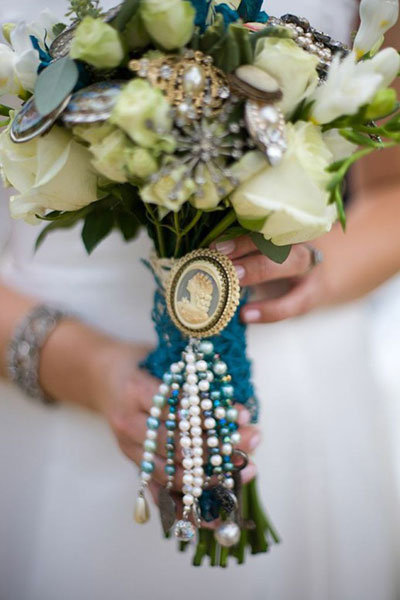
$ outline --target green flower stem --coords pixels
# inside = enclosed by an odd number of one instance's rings
[[[211,231],[202,241],[199,246],[201,248],[207,247],[214,241],[224,233],[236,220],[236,213],[232,208],[225,216]]]
[[[227,567],[228,563],[228,558],[230,550],[230,549],[225,547],[221,547],[220,558],[220,567],[225,568]]]
[[[155,216],[153,211],[149,204],[146,204],[146,209],[150,220],[154,226],[156,231],[157,239],[157,247],[158,253],[161,258],[165,258],[167,256],[165,246],[163,233],[162,226],[158,220]]]
[[[210,566],[216,566],[219,564],[218,563],[219,546],[213,535],[211,544],[210,553]]]
[[[193,566],[201,566],[202,562],[204,558],[207,554],[208,546],[208,541],[209,537],[208,536],[209,530],[204,529],[200,529],[199,534],[199,540],[193,560]]]

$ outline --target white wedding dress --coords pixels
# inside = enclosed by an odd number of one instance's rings
[[[250,352],[255,361],[255,381],[263,404],[262,421],[264,441],[257,455],[262,495],[283,542],[266,555],[249,557],[245,566],[232,565],[228,570],[189,567],[189,556],[176,554],[174,541],[162,541],[156,509],[148,526],[135,525],[131,516],[137,488],[136,468],[121,454],[105,422],[82,410],[65,406],[50,409],[31,402],[10,385],[0,384],[0,600],[201,600],[205,597],[260,600],[395,600],[400,594],[396,587],[396,496],[387,420],[371,370],[368,338],[369,302],[363,302],[279,324],[250,327],[249,335]],[[139,259],[148,255],[150,245],[145,236],[126,246],[116,234],[101,244],[90,258],[85,255],[77,230],[54,233],[34,256],[32,246],[39,230],[19,222],[8,226],[5,198],[1,206],[0,231],[3,241],[2,278],[7,284],[44,300],[68,305],[85,320],[128,340],[154,340],[150,318],[153,282]],[[271,0],[265,10],[277,15],[292,11],[309,17],[315,25],[339,38],[348,37],[355,8],[353,1]],[[16,0],[1,9],[0,20],[31,19],[52,0]],[[56,3],[62,15],[62,1]]]

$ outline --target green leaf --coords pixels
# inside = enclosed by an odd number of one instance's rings
[[[238,226],[234,227],[232,227],[229,229],[217,239],[220,241],[227,241],[233,239],[234,239],[240,236],[248,234],[248,230],[242,227]]]
[[[255,232],[251,232],[250,236],[252,240],[261,253],[266,256],[274,262],[281,264],[287,259],[290,253],[291,249],[291,245],[279,246],[273,244],[270,240],[266,240],[262,234]]]
[[[119,11],[117,16],[115,18],[111,23],[118,31],[123,32],[127,24],[135,14],[138,9],[140,4],[140,0],[124,0]]]
[[[125,241],[130,241],[136,237],[140,229],[140,224],[138,220],[127,212],[118,212],[116,215],[116,223]]]
[[[43,228],[36,240],[35,247],[36,252],[48,235],[50,233],[58,229],[66,229],[71,228],[77,224],[79,220],[83,217],[84,213],[81,209],[80,211],[76,211],[68,213],[62,213],[60,217],[52,219],[50,223]],[[51,220],[46,217],[42,217],[43,220]]]
[[[95,248],[111,231],[114,225],[114,213],[110,210],[96,210],[91,212],[86,216],[84,226],[82,232],[82,239],[87,252],[90,254]]]
[[[206,32],[201,38],[199,47],[204,52],[212,56],[215,65],[226,73],[232,73],[239,65],[252,63],[253,59],[253,53],[250,42],[250,33],[248,29],[238,24],[230,24],[226,31],[223,25],[223,19],[219,14],[215,22]]]
[[[9,117],[10,111],[11,111],[14,109],[10,107],[2,104],[0,104],[0,115],[2,116]]]
[[[37,79],[35,89],[35,104],[38,111],[42,116],[46,116],[56,109],[73,90],[79,78],[79,73],[76,63],[68,57],[65,57],[53,62],[41,72]]]
[[[53,35],[56,37],[62,33],[66,28],[66,26],[65,24],[60,22],[61,23],[57,23],[53,26],[52,31]]]
[[[364,135],[354,130],[348,129],[340,129],[339,131],[340,135],[350,142],[359,146],[365,146],[375,148],[379,148],[382,144],[371,139],[368,135]]]

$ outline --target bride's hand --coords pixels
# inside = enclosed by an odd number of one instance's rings
[[[144,347],[125,344],[117,342],[99,353],[96,370],[98,374],[95,393],[98,408],[104,415],[108,421],[117,439],[120,448],[126,456],[140,466],[143,452],[143,443],[146,438],[146,422],[152,406],[152,397],[158,390],[159,382],[138,366],[148,350]],[[238,406],[241,439],[240,448],[249,453],[253,451],[260,440],[260,432],[253,426],[249,425],[249,412]],[[164,470],[166,463],[166,430],[162,425],[159,430],[157,452],[154,457],[155,468],[153,474],[154,480],[159,484],[165,484],[167,480]],[[183,472],[181,465],[181,454],[177,443],[177,460],[179,464],[175,478],[175,486],[181,489]],[[243,479],[247,481],[255,476],[254,468],[247,470]],[[160,418],[164,421],[168,411],[164,409]]]
[[[309,245],[305,244],[294,244],[287,259],[283,264],[275,263],[259,251],[249,236],[243,236],[232,240],[220,242],[215,245],[216,249],[229,257],[233,261],[242,286],[255,286],[269,282],[286,279],[290,282],[290,290],[277,298],[249,302],[242,308],[241,317],[246,323],[264,323],[278,321],[306,313],[319,303],[320,295],[325,284],[322,275],[322,270],[319,265],[313,270],[313,255]]]

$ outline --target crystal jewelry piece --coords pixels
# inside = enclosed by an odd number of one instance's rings
[[[46,133],[53,125],[63,112],[70,100],[71,96],[69,94],[55,110],[48,115],[44,116],[40,115],[36,108],[34,97],[30,98],[22,107],[16,115],[12,123],[10,131],[10,137],[14,143],[20,143],[26,142]]]
[[[86,124],[102,122],[107,120],[111,114],[124,82],[120,81],[105,81],[95,83],[74,93],[71,97],[62,115],[62,121],[67,126],[73,126],[81,123]]]
[[[166,292],[167,307],[174,324],[185,334],[196,338],[207,337],[217,334],[226,326],[233,316],[239,303],[240,295],[239,281],[232,262],[226,257],[217,251],[205,249],[193,251],[178,261],[171,273],[170,280]]]
[[[226,76],[222,71],[213,66],[211,57],[206,55],[199,51],[188,50],[182,55],[164,56],[150,60],[146,58],[131,60],[128,67],[140,77],[147,79],[152,86],[161,89],[165,94],[170,104],[175,107],[180,115],[186,117],[187,113],[190,118],[201,118],[206,111],[210,117],[216,115],[230,95],[228,83]]]
[[[248,100],[245,106],[245,117],[247,128],[255,143],[266,156],[269,163],[273,166],[277,165],[282,159],[287,149],[287,145],[285,137],[285,122],[283,114],[279,108],[272,105],[261,104]]]
[[[32,309],[17,327],[8,348],[7,355],[7,366],[10,379],[21,388],[26,395],[47,404],[55,403],[43,391],[39,382],[39,370],[41,350],[52,331],[62,319],[71,317],[69,313],[49,305],[39,305]]]

